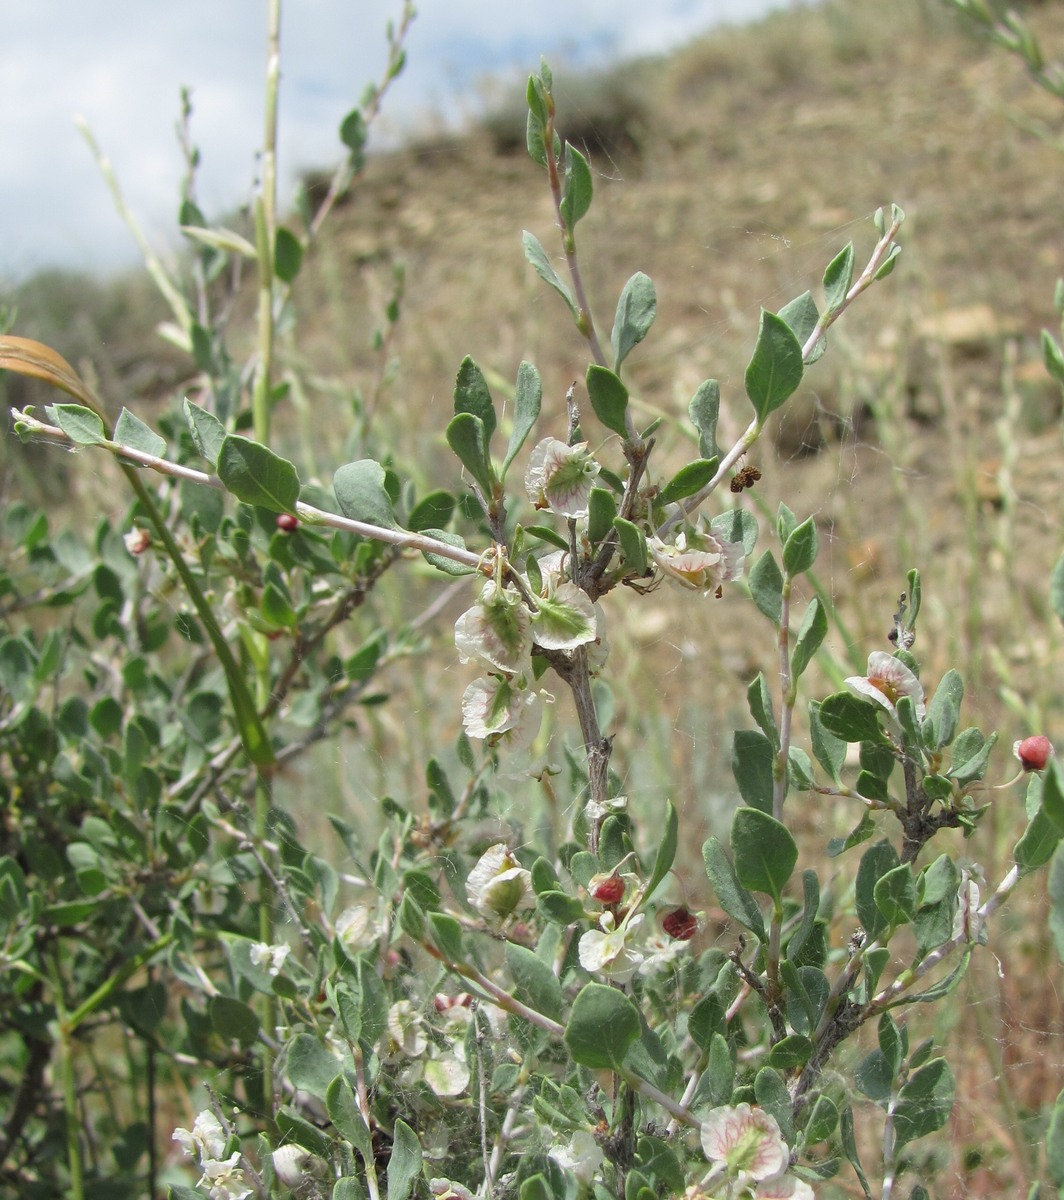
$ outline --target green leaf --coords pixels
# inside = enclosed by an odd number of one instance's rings
[[[883,263],[873,276],[876,281],[881,281],[889,276],[893,271],[897,263],[897,259],[901,252],[901,246],[895,243],[891,247]]]
[[[616,374],[597,364],[590,364],[587,370],[585,382],[593,410],[600,421],[607,428],[623,437],[628,437],[625,419],[629,400],[628,390]]]
[[[623,557],[626,567],[640,578],[646,574],[648,567],[648,554],[645,535],[639,527],[624,518],[618,517],[613,522],[617,531]]]
[[[339,134],[341,142],[350,152],[351,165],[358,171],[364,161],[364,149],[368,132],[366,121],[360,108],[354,108],[347,113],[342,120],[339,129]]]
[[[441,912],[430,911],[426,915],[432,940],[446,960],[451,963],[461,963],[465,961],[461,924],[454,918]]]
[[[833,1134],[838,1125],[839,1119],[838,1108],[828,1095],[822,1094],[817,1098],[804,1130],[806,1146],[810,1146],[826,1140]]]
[[[755,898],[740,882],[721,842],[712,836],[703,845],[702,852],[708,878],[721,907],[730,916],[755,934],[763,944],[766,940],[766,933],[762,914]]]
[[[795,335],[799,343],[803,348],[815,329],[819,319],[819,312],[810,292],[806,291],[779,310],[779,316],[784,319]],[[807,360],[807,366],[815,361],[826,351],[826,338],[821,336]]]
[[[583,154],[567,142],[564,148],[564,180],[562,197],[560,205],[560,215],[564,228],[570,232],[590,208],[593,196],[593,180],[588,161]]]
[[[956,739],[951,750],[952,762],[947,776],[961,785],[983,778],[989,763],[989,757],[997,738],[996,732],[986,739],[978,728],[973,727],[963,731]]]
[[[1046,1138],[1046,1167],[1053,1184],[1059,1187],[1064,1186],[1064,1090],[1057,1097],[1050,1115]]]
[[[881,742],[883,738],[878,721],[879,710],[875,705],[853,693],[843,691],[833,694],[820,703],[819,714],[820,723],[827,732],[848,743],[867,741]]]
[[[514,397],[514,413],[512,430],[505,458],[502,467],[501,477],[504,478],[514,458],[521,448],[538,420],[541,408],[542,388],[539,373],[531,363],[523,361],[519,364]]]
[[[139,418],[123,407],[116,423],[112,441],[158,458],[165,456],[167,447],[166,440],[156,433]]]
[[[824,273],[823,282],[825,293],[825,307],[828,312],[836,310],[844,301],[852,283],[854,267],[854,249],[852,241],[844,247],[829,264]]]
[[[330,1087],[340,1070],[340,1065],[336,1058],[317,1037],[305,1032],[298,1032],[288,1044],[286,1054],[286,1075],[294,1087],[307,1092],[324,1102]]]
[[[48,407],[47,412],[56,425],[76,444],[83,445],[97,444],[107,440],[103,421],[95,412],[84,406],[72,404],[56,404]]]
[[[786,540],[783,551],[783,567],[786,574],[792,579],[805,572],[814,564],[818,551],[818,536],[814,518],[810,517],[795,529]]]
[[[274,249],[274,271],[278,278],[287,283],[292,282],[298,274],[302,263],[304,247],[299,238],[283,225],[276,229]]]
[[[1048,924],[1059,958],[1064,962],[1064,850],[1058,845],[1054,852],[1048,875],[1047,891],[1050,906]]]
[[[639,1011],[627,997],[612,987],[592,982],[584,986],[574,1001],[564,1035],[564,1041],[575,1062],[591,1069],[619,1069],[631,1045],[639,1038],[642,1028]]]
[[[773,804],[773,766],[774,752],[773,745],[762,732],[751,730],[736,730],[733,736],[732,770],[741,795],[745,803],[765,813],[771,813]]]
[[[201,456],[214,468],[227,434],[224,426],[215,415],[186,398],[183,402],[183,412],[194,443]]]
[[[233,1040],[246,1047],[254,1043],[260,1030],[260,1021],[258,1015],[246,1004],[236,999],[222,995],[217,995],[211,998],[209,1006],[209,1014],[213,1030],[225,1041]]]
[[[744,807],[737,810],[733,819],[730,839],[736,874],[741,884],[749,890],[769,894],[777,905],[780,901],[783,890],[793,871],[798,853],[794,838],[786,827],[770,815],[755,808]]]
[[[682,467],[662,489],[658,497],[658,502],[663,505],[676,502],[694,494],[712,479],[718,467],[718,460],[714,458],[697,460]]]
[[[298,616],[280,588],[270,580],[264,588],[260,607],[260,612],[267,623],[275,627],[294,628],[298,621]]]
[[[714,1033],[711,1040],[704,1079],[707,1087],[706,1099],[709,1106],[721,1106],[730,1102],[733,1094],[736,1071],[734,1053],[727,1039],[720,1033]]]
[[[565,927],[584,917],[584,908],[580,900],[563,891],[544,891],[537,896],[537,910],[550,922]]]
[[[555,290],[565,301],[574,319],[578,318],[580,313],[579,306],[575,303],[571,291],[559,277],[552,266],[545,250],[536,237],[527,230],[522,232],[525,257],[543,281]]]
[[[718,381],[711,379],[701,383],[689,404],[688,410],[689,416],[699,436],[699,452],[703,459],[719,458],[720,452],[716,442],[716,430],[718,421],[720,401],[720,389]]]
[[[645,887],[644,900],[649,900],[671,869],[676,855],[678,843],[678,819],[675,807],[671,801],[667,801],[664,828],[655,859],[653,870]]]
[[[476,482],[486,501],[490,499],[493,493],[494,474],[487,450],[487,438],[483,422],[478,417],[466,411],[455,416],[447,426],[446,437],[450,447]]]
[[[839,1122],[840,1144],[847,1159],[851,1164],[863,1190],[866,1200],[871,1200],[871,1194],[866,1175],[860,1163],[856,1142],[852,1107],[847,1102],[841,1110],[839,1116]]]
[[[613,529],[618,510],[616,501],[612,492],[607,488],[592,487],[589,492],[588,503],[587,536],[592,545],[600,543]]]
[[[484,429],[484,446],[486,451],[496,427],[496,415],[490,391],[482,371],[473,359],[467,355],[459,366],[454,389],[454,414],[470,413],[480,419]]]
[[[718,514],[711,519],[710,524],[711,531],[718,537],[727,542],[741,543],[744,555],[750,556],[755,548],[759,531],[757,517],[746,508],[738,507]]]
[[[803,890],[803,913],[801,923],[787,941],[786,950],[787,958],[793,961],[800,958],[803,948],[813,930],[819,912],[820,902],[819,880],[815,871],[807,868],[802,874]]]
[[[807,607],[796,638],[791,660],[792,677],[796,680],[801,677],[826,636],[828,628],[827,617],[823,606],[817,597],[813,597]]]
[[[930,749],[939,750],[951,743],[955,737],[959,718],[960,708],[964,693],[963,679],[957,671],[951,668],[942,678],[927,709],[927,714],[922,726],[922,732],[925,743]]]
[[[545,1016],[555,1021],[560,1020],[562,1008],[562,993],[560,983],[550,966],[529,949],[512,942],[506,942],[507,964],[514,982],[514,995],[516,999]]]
[[[801,346],[788,324],[783,318],[762,309],[757,340],[745,377],[746,392],[752,403],[758,420],[762,422],[791,396],[800,384],[804,370]]]
[[[1064,353],[1056,340],[1048,330],[1043,329],[1041,333],[1041,344],[1044,364],[1050,376],[1059,384],[1064,385]]]
[[[791,1100],[786,1083],[779,1071],[769,1067],[762,1067],[755,1076],[754,1089],[757,1103],[776,1119],[785,1142],[793,1143],[794,1137]]]
[[[422,1169],[423,1154],[417,1134],[402,1119],[397,1118],[394,1125],[391,1151],[387,1172],[387,1200],[407,1200]]]
[[[636,272],[627,282],[618,301],[611,337],[611,345],[614,355],[614,371],[619,372],[623,362],[632,348],[645,338],[655,318],[656,312],[656,292],[651,279],[642,272]]]
[[[768,1065],[778,1071],[790,1071],[802,1068],[812,1055],[815,1048],[810,1038],[800,1034],[791,1034],[782,1039],[772,1047],[767,1059]]]
[[[237,435],[227,435],[218,454],[217,473],[226,489],[241,501],[276,512],[293,513],[298,500],[300,485],[297,473],[293,464],[275,454],[259,442]]]
[[[329,1118],[340,1134],[358,1151],[364,1162],[369,1162],[373,1156],[372,1142],[368,1127],[356,1103],[351,1086],[342,1075],[338,1075],[329,1087],[326,1099],[326,1106]]]
[[[1022,874],[1027,874],[1043,865],[1051,859],[1061,838],[1061,831],[1040,807],[1029,822],[1028,826],[1013,850],[1013,856]]]
[[[391,498],[385,486],[386,471],[381,464],[371,459],[363,459],[341,466],[334,474],[333,486],[336,499],[343,515],[351,519],[390,529],[398,528],[393,511]]]
[[[847,751],[847,743],[845,739],[837,737],[826,729],[820,717],[821,703],[814,701],[809,706],[811,747],[815,758],[837,786],[841,783],[841,773]]]
[[[451,522],[456,506],[456,499],[450,492],[437,490],[429,493],[420,499],[411,510],[406,522],[406,527],[414,532],[423,532],[429,529],[445,528]]]
[[[946,1124],[953,1106],[955,1086],[951,1070],[945,1058],[940,1057],[931,1060],[911,1074],[901,1089],[893,1111],[894,1130],[897,1148],[940,1129]]]
[[[780,744],[773,708],[772,698],[763,672],[759,672],[747,689],[747,701],[751,715],[774,750],[778,751]]]
[[[782,618],[782,596],[784,580],[778,564],[771,550],[766,550],[755,563],[750,572],[748,581],[752,598],[757,608],[778,628]]]
[[[869,940],[877,937],[887,926],[888,922],[876,902],[875,888],[880,879],[899,866],[898,854],[888,841],[880,841],[868,848],[862,857],[855,881],[855,903],[858,918]]]
[[[426,561],[438,570],[451,576],[458,577],[474,573],[474,568],[456,562],[452,559],[442,554],[429,550],[423,550],[422,554]],[[436,540],[463,550],[467,548],[464,539],[455,533],[442,529],[429,527],[418,531]]]
[[[876,906],[882,914],[890,928],[911,922],[915,916],[916,906],[916,888],[910,864],[906,863],[898,866],[880,877],[876,882],[873,889],[873,896]]]

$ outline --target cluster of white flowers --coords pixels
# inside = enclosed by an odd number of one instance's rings
[[[578,954],[581,965],[587,971],[613,983],[628,983],[636,973],[647,976],[668,967],[675,958],[689,950],[689,940],[673,937],[648,928],[644,913],[628,913],[619,922],[614,912],[608,909],[599,916],[599,928],[586,931],[579,939]]]
[[[198,1114],[191,1130],[176,1128],[172,1136],[181,1146],[187,1154],[198,1159],[202,1174],[197,1186],[206,1188],[211,1200],[243,1200],[252,1193],[240,1165],[241,1155],[238,1151],[222,1159],[228,1141],[219,1119],[207,1109]]]

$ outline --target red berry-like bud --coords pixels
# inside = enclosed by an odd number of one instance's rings
[[[667,934],[677,940],[688,940],[698,931],[698,918],[685,906],[681,906],[663,915],[661,921],[662,927]]]
[[[600,879],[591,885],[590,892],[593,898],[605,905],[615,905],[623,898],[625,890],[625,882],[619,875],[611,874]]]
[[[294,532],[299,527],[299,521],[297,517],[292,514],[286,513],[277,514],[276,521],[276,525],[279,530],[286,533]]]
[[[1014,748],[1014,753],[1025,771],[1040,771],[1044,769],[1054,752],[1053,745],[1045,735],[1033,735],[1015,743]]]

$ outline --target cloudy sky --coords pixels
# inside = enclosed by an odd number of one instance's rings
[[[199,199],[209,216],[231,209],[251,195],[261,123],[266,0],[39,0],[6,6],[0,56],[0,283],[52,265],[91,270],[131,266],[139,257],[73,119],[81,114],[113,164],[126,198],[153,242],[163,248],[172,234],[182,165],[175,134],[180,86],[193,91],[193,137],[202,152]],[[409,64],[389,95],[382,134],[466,119],[477,110],[478,83],[488,74],[523,77],[540,59],[598,64],[623,56],[663,51],[717,24],[748,20],[799,0],[541,0],[533,4],[494,0],[422,0],[407,43]],[[337,125],[385,63],[384,25],[401,14],[401,0],[287,0],[282,23],[281,154],[283,186],[289,189],[299,169],[337,161]]]

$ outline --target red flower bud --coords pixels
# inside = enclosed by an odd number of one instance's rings
[[[1033,735],[1015,743],[1013,750],[1014,754],[1025,771],[1040,771],[1044,769],[1054,752],[1053,745],[1045,735]]]
[[[292,514],[286,513],[279,513],[276,518],[276,525],[279,530],[286,533],[294,532],[299,527],[299,521],[297,517]]]
[[[681,906],[665,914],[661,920],[662,927],[667,934],[677,940],[689,940],[697,932],[699,923],[697,918],[685,905]]]
[[[590,893],[593,898],[605,905],[615,905],[623,898],[625,890],[625,881],[615,873],[602,878],[596,883],[592,883]]]

